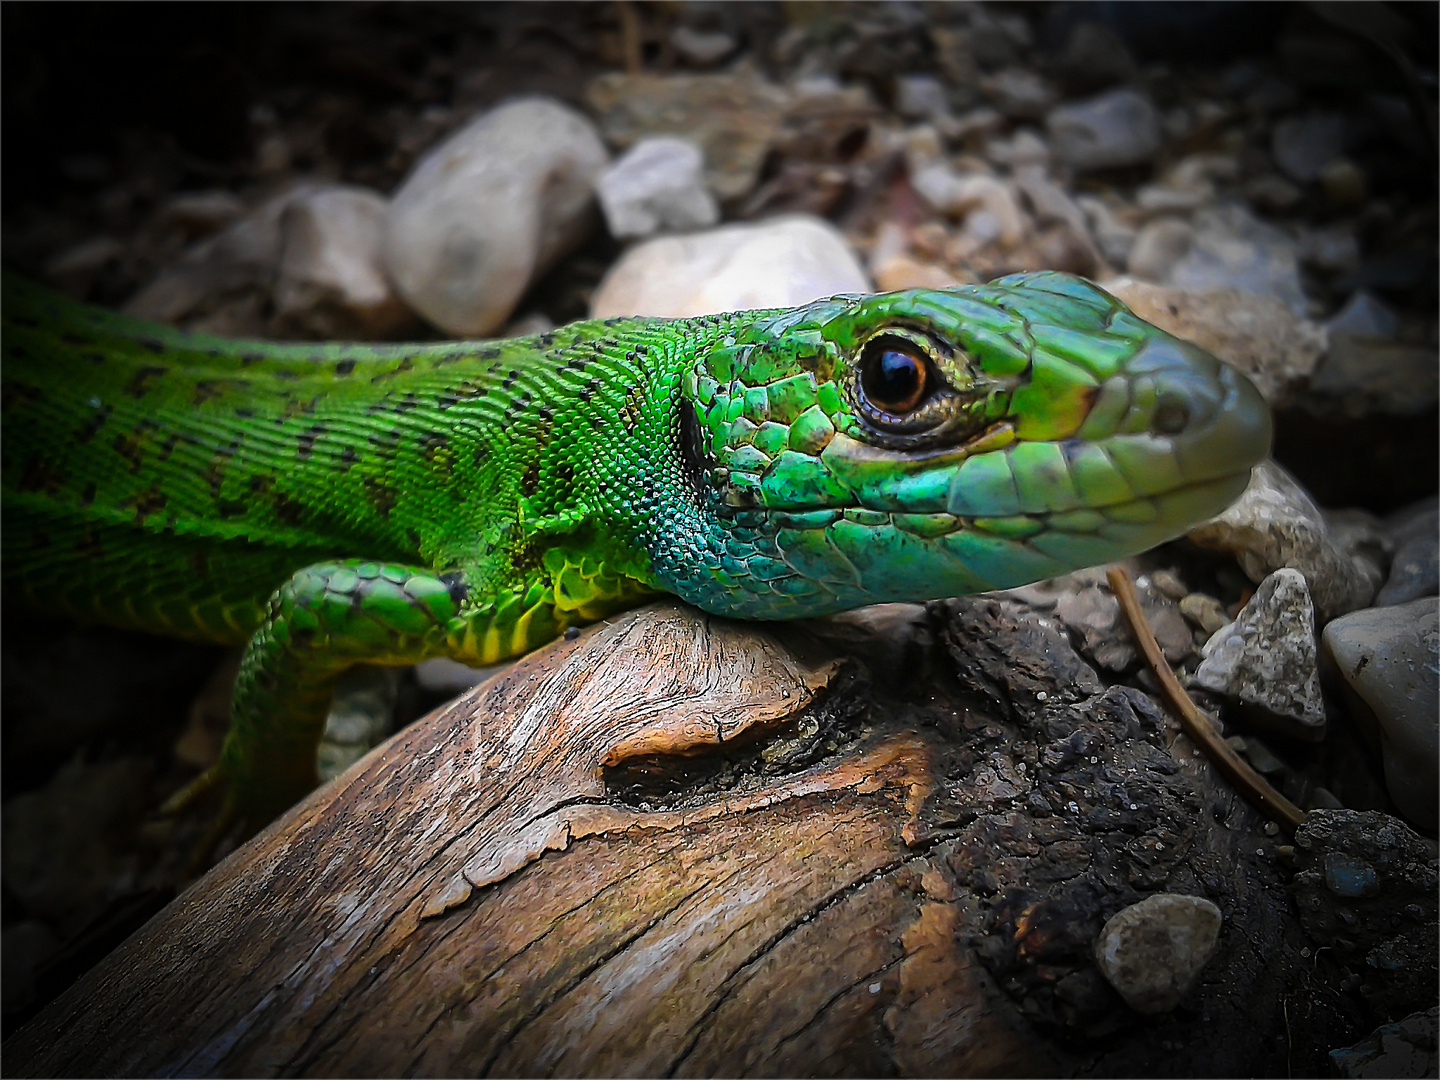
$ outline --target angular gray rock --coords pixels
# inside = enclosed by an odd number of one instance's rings
[[[1298,571],[1284,567],[1267,576],[1234,621],[1216,631],[1204,648],[1202,661],[1194,675],[1195,684],[1236,701],[1253,714],[1259,712],[1266,724],[1286,734],[1313,742],[1323,738],[1326,719],[1318,673],[1313,609],[1304,576]]]
[[[611,235],[619,239],[644,237],[660,232],[686,232],[715,225],[720,217],[718,204],[703,182],[703,152],[691,141],[676,137],[660,136],[644,138],[600,173],[596,181],[596,192]]]
[[[481,337],[502,326],[530,282],[585,238],[593,219],[592,181],[609,159],[595,126],[585,116],[555,100],[537,97],[512,101],[483,114],[424,155],[392,197],[386,221],[383,247],[385,268],[403,298],[416,311],[449,334]]]

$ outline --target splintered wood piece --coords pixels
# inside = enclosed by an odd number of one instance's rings
[[[821,716],[840,716],[864,691],[835,655],[802,655],[764,632],[665,603],[629,613],[541,651],[398,735],[298,806],[192,887],[5,1044],[10,1075],[711,1075],[860,1074],[983,1075],[1054,1072],[1057,1060],[1029,1035],[1014,1006],[985,979],[964,942],[975,908],[930,854],[925,812],[935,787],[936,735],[915,730],[864,730],[786,768],[783,755],[747,751]],[[668,783],[645,795],[614,780],[636,762]]]

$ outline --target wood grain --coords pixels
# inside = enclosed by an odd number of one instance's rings
[[[772,765],[765,740],[839,704],[848,693],[843,660],[668,603],[629,613],[534,654],[449,707],[408,728],[228,858],[5,1044],[6,1070],[14,1075],[737,1075],[834,1074],[985,1075],[1051,1072],[1057,1061],[1027,1033],[1012,1003],[992,987],[962,941],[975,904],[933,860],[925,810],[934,788],[935,734],[859,724],[848,744],[790,772]],[[648,801],[617,797],[606,779],[632,761],[678,760],[681,785]],[[718,754],[737,755],[721,778],[686,791],[684,764]]]

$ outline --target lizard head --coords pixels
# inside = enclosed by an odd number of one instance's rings
[[[1003,277],[989,285],[829,299],[784,312],[754,313],[700,355],[683,377],[677,423],[680,454],[699,517],[655,545],[656,569],[665,587],[712,611],[767,617],[1010,587],[1134,554],[1180,534],[1224,509],[1243,489],[1270,442],[1270,413],[1253,383],[1200,349],[1144,323],[1108,294],[1082,279],[1056,272]]]

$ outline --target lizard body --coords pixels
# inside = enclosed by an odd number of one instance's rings
[[[218,778],[228,783],[228,809],[259,826],[314,785],[314,752],[336,676],[354,662],[403,664],[438,655],[481,664],[516,655],[657,592],[671,592],[715,614],[759,619],[820,615],[880,601],[919,600],[1016,585],[1135,553],[1177,535],[1228,505],[1269,446],[1269,411],[1246,377],[1140,320],[1094,285],[1067,275],[1041,272],[971,287],[822,300],[799,308],[670,320],[639,318],[583,322],[515,341],[372,345],[242,342],[181,332],[68,301],[7,275],[3,301],[3,568],[7,592],[44,611],[169,635],[246,645]]]

